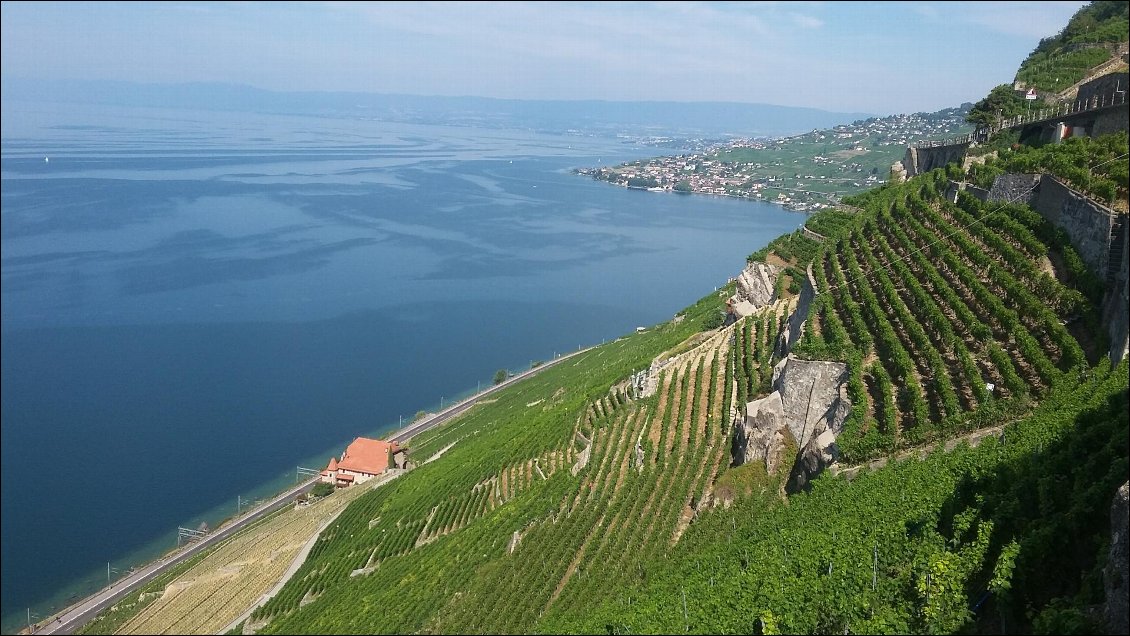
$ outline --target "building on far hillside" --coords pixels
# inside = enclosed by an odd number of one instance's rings
[[[358,436],[346,449],[340,459],[331,458],[327,466],[321,473],[321,481],[341,486],[345,486],[355,483],[362,483],[385,472],[389,467],[401,467],[403,463],[403,451],[397,442],[388,442]]]

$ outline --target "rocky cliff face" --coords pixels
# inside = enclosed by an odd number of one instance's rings
[[[737,285],[736,293],[730,298],[730,304],[735,314],[740,318],[751,314],[758,309],[772,303],[775,297],[775,290],[776,282],[781,270],[779,266],[756,262],[748,264],[742,271],[736,281]]]
[[[735,422],[732,451],[734,466],[762,460],[771,475],[782,468],[790,471],[788,490],[795,491],[804,488],[813,477],[839,457],[835,441],[852,406],[846,395],[847,365],[837,362],[807,361],[788,356],[774,368],[773,392],[765,397],[747,404],[744,418]]]
[[[1111,509],[1111,521],[1112,525],[1111,544],[1108,562],[1103,573],[1106,602],[1104,608],[1104,619],[1110,634],[1123,634],[1130,633],[1130,602],[1128,596],[1130,577],[1128,570],[1128,514],[1128,499],[1130,499],[1130,482],[1123,484],[1116,493]]]
[[[770,395],[747,404],[744,418],[736,421],[734,427],[734,440],[732,450],[733,465],[737,466],[756,461],[764,461],[768,473],[772,474],[776,472],[781,461],[792,461],[781,456],[787,442],[796,447],[795,440],[782,420],[784,411],[783,402],[779,391],[774,391]]]
[[[782,359],[789,355],[793,347],[800,338],[806,321],[809,315],[812,302],[815,298],[817,290],[814,275],[810,264],[806,271],[806,276],[802,281],[800,293],[796,300],[796,304],[788,319],[788,328],[781,336],[776,346],[775,355]]]

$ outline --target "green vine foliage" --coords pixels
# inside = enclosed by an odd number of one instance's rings
[[[945,200],[945,169],[852,198],[857,211],[813,218],[823,241],[793,235],[775,244],[801,268],[811,265],[818,289],[794,354],[846,362],[851,412],[837,441],[841,462],[857,469],[838,477],[827,473],[814,480],[810,491],[781,499],[796,446],[787,447],[784,472],[770,475],[761,464],[730,467],[736,430],[730,417],[769,391],[788,317],[772,307],[723,327],[714,323],[723,298],[713,292],[681,314],[683,318],[596,348],[499,393],[496,400],[410,442],[413,458],[441,457],[358,499],[326,529],[295,576],[247,621],[263,633],[846,633],[938,633],[1087,628],[1082,608],[1100,601],[1099,571],[1109,535],[1107,515],[1112,494],[1128,477],[1128,365],[1090,360],[1064,323],[1094,313],[1096,296],[1082,271],[1062,280],[1044,275],[1037,263],[1048,254],[1068,254],[1062,237],[1023,207]],[[639,397],[622,382],[657,359],[664,363],[654,395]],[[881,458],[886,465],[872,470],[865,462]]]
[[[1119,199],[1126,200],[1128,188],[1128,137],[1126,131],[1094,137],[1070,137],[1061,143],[1038,146],[1017,145],[1010,149],[1002,149],[996,158],[990,158],[983,165],[975,164],[971,166],[971,178],[979,186],[989,188],[997,176],[1006,173],[1046,173],[1056,176],[1074,188],[1090,195],[1099,201],[1110,204]]]

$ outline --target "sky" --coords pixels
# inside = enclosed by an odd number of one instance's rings
[[[285,91],[345,91],[535,99],[599,99],[615,101],[727,101],[810,107],[833,111],[884,114],[932,111],[983,98],[994,85],[1011,82],[1018,66],[1043,37],[1054,36],[1085,2],[760,2],[396,3],[3,2],[0,11],[0,75],[19,78],[124,80],[149,83],[224,82]]]

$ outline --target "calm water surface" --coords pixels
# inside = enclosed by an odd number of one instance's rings
[[[771,205],[729,199],[629,191],[568,174],[570,168],[656,155],[612,139],[314,118],[12,103],[2,104],[2,186],[2,589],[5,632],[25,623],[27,606],[41,616],[106,582],[106,564],[119,571],[175,546],[176,527],[229,517],[241,499],[262,497],[293,481],[295,465],[319,465],[357,435],[382,433],[413,414],[486,384],[499,367],[512,369],[665,320],[738,272],[745,256],[805,219]]]

